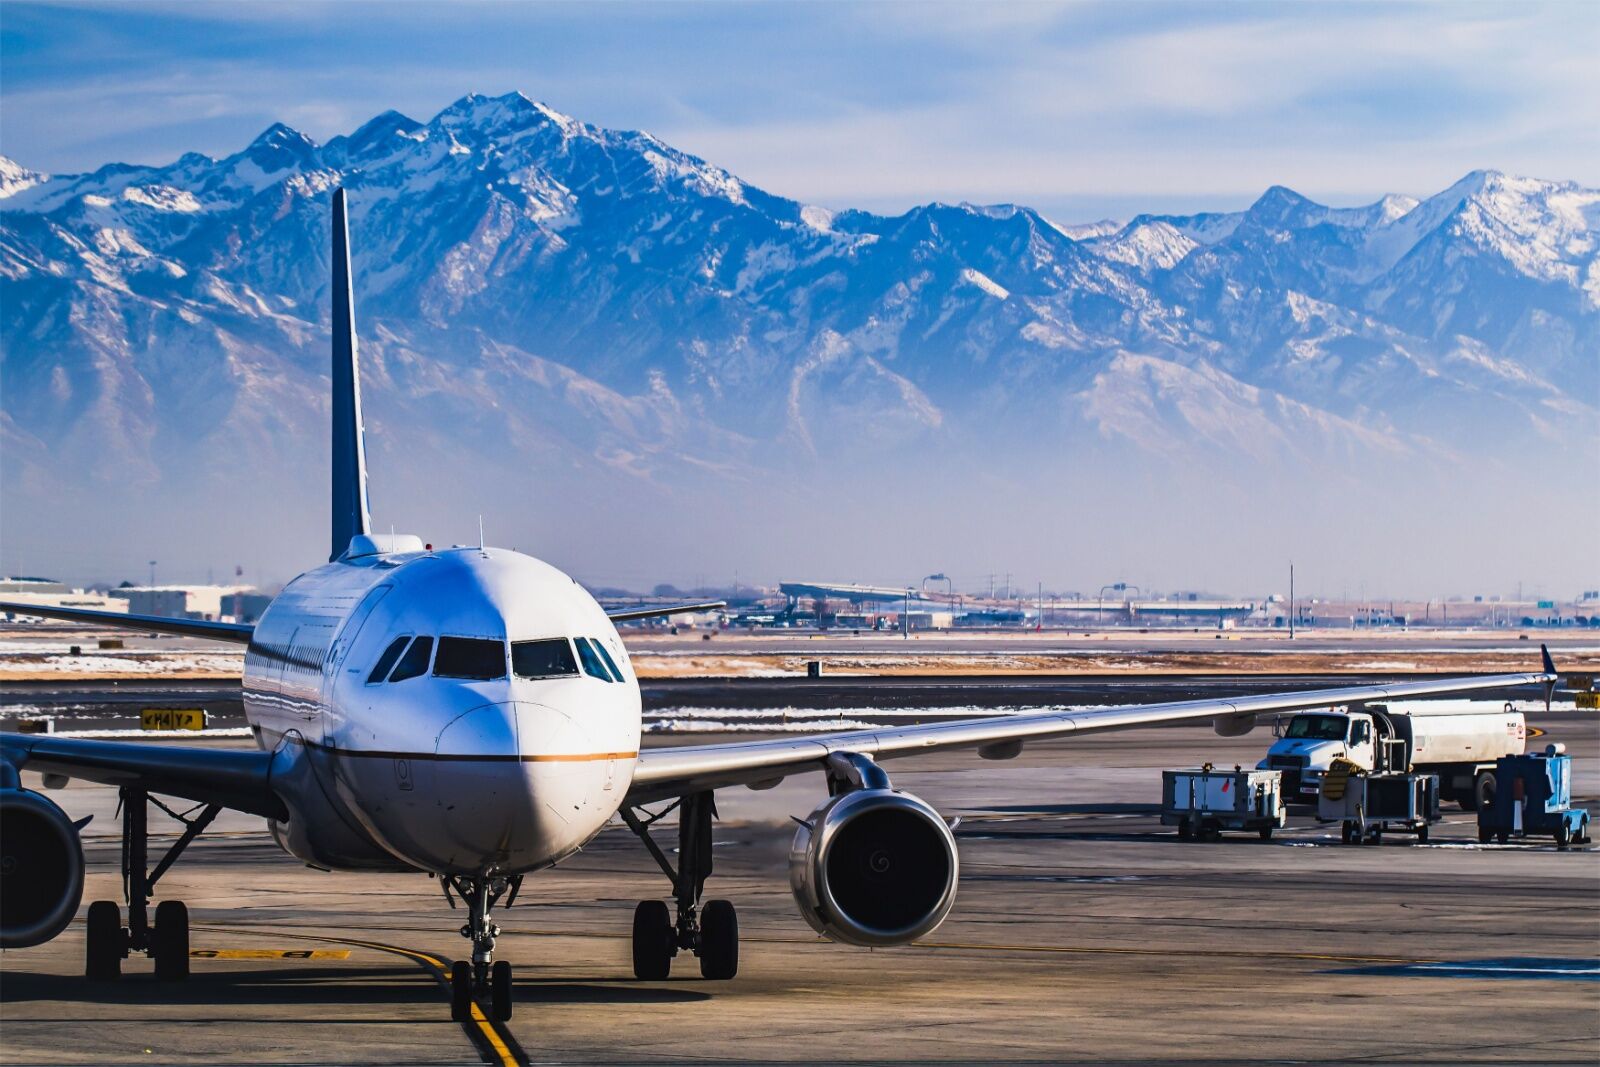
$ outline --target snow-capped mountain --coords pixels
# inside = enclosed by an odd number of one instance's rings
[[[1091,463],[1112,481],[1136,470],[1146,493],[1200,470],[1221,484],[1316,473],[1342,485],[1401,468],[1439,476],[1538,459],[1563,480],[1593,469],[1600,391],[1600,190],[1479,171],[1424,201],[1395,195],[1361,208],[1327,208],[1278,186],[1241,212],[1061,226],[1024,207],[929,204],[895,217],[811,207],[756,188],[645,133],[599,129],[514,94],[461,99],[424,124],[391,111],[322,146],[281,124],[222,160],[189,153],[166,167],[110,164],[88,175],[43,175],[0,158],[0,290],[4,295],[4,471],[8,513],[46,508],[66,519],[109,493],[167,494],[237,509],[230,472],[270,466],[299,472],[279,488],[314,512],[319,492],[326,381],[329,190],[350,189],[361,340],[379,469],[411,468],[435,489],[470,501],[508,483],[533,511],[543,489],[678,497],[696,491],[759,507],[774,478],[871,482],[854,464],[869,454],[882,472],[914,473],[934,455],[1013,485],[1064,485]],[[1015,441],[1030,441],[1031,459],[1006,460]],[[420,509],[421,487],[395,489]]]

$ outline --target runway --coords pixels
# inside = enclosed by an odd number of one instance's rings
[[[48,946],[5,953],[0,980],[7,1062],[361,1063],[846,1061],[851,1062],[1440,1062],[1593,1062],[1600,1054],[1600,850],[1556,851],[1551,844],[1477,845],[1471,816],[1452,810],[1430,843],[1351,847],[1303,817],[1270,844],[1245,837],[1183,845],[1154,816],[1161,767],[1254,761],[1267,744],[1265,732],[1224,740],[1203,727],[1169,727],[1036,745],[1008,764],[949,753],[886,763],[894,781],[960,819],[961,890],[949,921],[918,947],[867,952],[818,941],[795,912],[783,866],[793,824],[822,798],[820,776],[793,777],[773,791],[722,790],[711,895],[736,901],[743,931],[741,975],[730,983],[700,981],[692,957],[679,957],[670,981],[638,984],[629,977],[627,936],[635,900],[665,894],[665,881],[626,829],[611,829],[561,868],[531,878],[516,908],[500,912],[500,955],[518,966],[517,1013],[499,1034],[487,1023],[452,1024],[432,960],[449,961],[466,946],[435,883],[422,876],[331,874],[304,869],[277,851],[256,819],[226,814],[163,879],[157,896],[188,900],[196,923],[194,977],[181,987],[154,984],[147,959],[129,960],[121,985],[86,985],[78,926]],[[88,814],[89,900],[118,892],[114,790],[76,784],[54,795],[75,818]],[[1600,717],[1536,713],[1530,721],[1577,755],[1579,803],[1597,806]]]

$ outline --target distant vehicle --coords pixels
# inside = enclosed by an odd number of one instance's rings
[[[1303,712],[1294,716],[1257,767],[1283,772],[1285,798],[1291,802],[1316,803],[1321,783],[1335,759],[1345,759],[1367,772],[1376,769],[1378,743],[1393,737],[1405,741],[1410,768],[1416,772],[1439,776],[1441,800],[1458,802],[1464,810],[1475,810],[1493,800],[1495,761],[1503,756],[1524,754],[1527,732],[1525,717],[1510,705],[1493,711],[1433,713],[1421,708],[1408,712],[1392,712],[1384,705],[1351,705],[1346,711],[1324,710]]]

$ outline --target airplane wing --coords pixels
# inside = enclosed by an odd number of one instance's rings
[[[28,769],[49,776],[76,778],[120,787],[127,786],[165,795],[221,806],[269,818],[287,819],[287,811],[270,786],[272,753],[137,742],[118,742],[54,737],[47,735],[0,734],[0,760],[19,770]]]
[[[830,752],[852,752],[883,759],[951,749],[977,749],[980,756],[994,760],[1016,757],[1025,742],[1110,730],[1209,719],[1219,734],[1232,737],[1247,731],[1259,716],[1305,709],[1529,686],[1551,686],[1557,678],[1546,652],[1544,672],[1458,678],[1088,710],[1002,716],[907,726],[705,745],[647,749],[640,752],[627,802],[634,805],[735,784],[770,786],[790,774],[822,769]]]
[[[11,602],[0,602],[0,612],[78,622],[91,625],[202,638],[231,643],[248,644],[255,628],[251,625],[183,619]]]
[[[687,603],[674,605],[631,609],[622,609],[606,611],[608,618],[615,622],[620,621],[629,621],[713,610],[726,607],[726,601],[710,601],[709,602]]]

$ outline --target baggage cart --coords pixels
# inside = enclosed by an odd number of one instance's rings
[[[1318,818],[1325,822],[1340,822],[1342,843],[1381,843],[1383,832],[1390,831],[1414,834],[1420,844],[1429,840],[1429,826],[1439,821],[1439,784],[1437,775],[1404,772],[1366,773],[1348,764],[1337,764],[1324,779],[1318,800]]]
[[[1286,825],[1287,815],[1282,796],[1280,772],[1273,770],[1217,770],[1208,764],[1198,769],[1163,771],[1162,825],[1177,826],[1179,838],[1185,840],[1216,839],[1223,830],[1255,831],[1263,841],[1270,839],[1274,830]]]
[[[1571,757],[1564,754],[1564,745],[1550,744],[1543,753],[1499,758],[1495,768],[1495,790],[1490,804],[1480,808],[1478,815],[1479,841],[1485,844],[1492,839],[1504,844],[1513,836],[1551,835],[1560,849],[1589,842],[1589,814],[1587,809],[1570,807]]]

